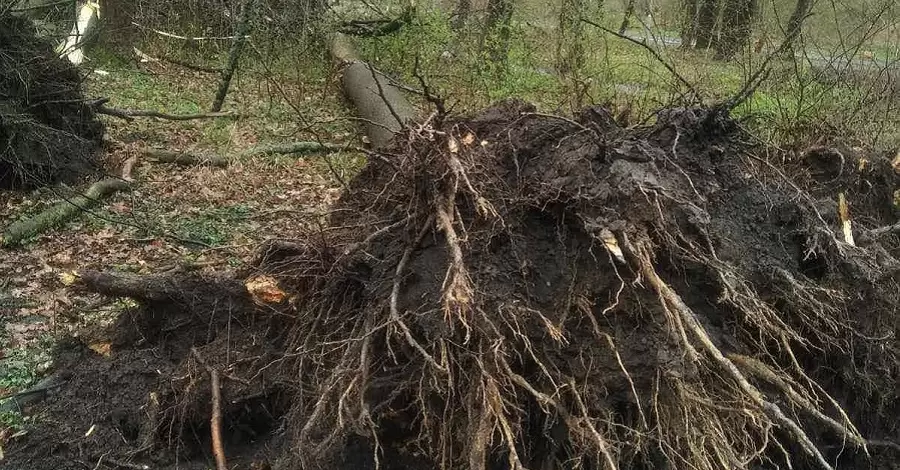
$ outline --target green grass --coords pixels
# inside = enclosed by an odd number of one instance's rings
[[[197,242],[212,247],[221,246],[231,239],[234,234],[240,231],[243,223],[247,221],[251,213],[251,209],[247,206],[242,204],[205,209],[195,215],[179,217],[173,224],[171,231],[174,235],[183,240]]]

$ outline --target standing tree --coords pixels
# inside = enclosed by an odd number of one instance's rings
[[[793,50],[794,45],[800,38],[802,31],[802,24],[812,11],[813,4],[813,0],[797,0],[794,11],[789,19],[786,31],[786,36],[781,48],[786,53],[790,54]]]
[[[557,39],[557,70],[564,75],[576,71],[583,65],[584,61],[583,22],[585,4],[584,0],[562,0],[562,6],[559,19],[559,33]]]
[[[256,6],[257,0],[246,0],[243,7],[235,29],[235,34],[231,48],[229,53],[227,65],[223,71],[222,76],[218,90],[211,108],[211,112],[217,112],[221,110],[226,96],[228,92],[232,78],[238,66],[239,60],[246,40],[246,36],[249,34],[254,10]]]
[[[481,39],[482,49],[487,52],[489,59],[496,63],[505,63],[509,53],[511,33],[511,22],[514,9],[514,0],[488,0],[486,24]]]
[[[731,59],[741,47],[745,45],[749,39],[752,31],[752,26],[758,7],[758,0],[726,0],[722,11],[721,32],[718,39],[715,43],[716,57],[720,59]]]
[[[707,49],[714,45],[716,34],[716,29],[720,8],[720,2],[717,0],[697,0],[697,10],[695,16],[694,35],[696,42],[695,47],[698,49]]]
[[[622,22],[619,29],[619,34],[625,34],[629,26],[630,20],[634,13],[636,0],[627,0],[624,13]],[[697,0],[686,0],[689,2],[694,2]]]

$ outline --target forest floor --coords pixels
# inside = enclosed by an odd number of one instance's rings
[[[221,272],[242,266],[262,240],[293,238],[322,223],[342,184],[361,166],[361,156],[350,152],[308,157],[272,156],[234,160],[225,168],[156,163],[140,156],[146,148],[231,155],[254,145],[317,139],[317,135],[303,130],[303,118],[318,120],[317,132],[327,131],[327,142],[342,144],[357,138],[331,76],[304,77],[302,85],[284,80],[282,90],[307,91],[305,97],[272,97],[277,91],[257,86],[267,82],[263,77],[242,75],[237,78],[225,109],[242,115],[239,119],[226,118],[180,122],[150,119],[127,122],[106,115],[108,146],[104,159],[111,173],[130,157],[139,157],[131,175],[137,181],[132,190],[116,193],[103,205],[60,227],[42,233],[21,246],[0,250],[0,308],[4,325],[0,335],[0,397],[30,385],[49,365],[48,347],[59,335],[107,326],[129,303],[70,291],[63,279],[75,269],[109,269],[120,272],[149,273],[186,271]],[[87,95],[111,97],[110,107],[157,110],[174,114],[199,112],[211,103],[216,77],[161,63],[138,64],[97,57],[91,64],[97,71],[86,80]],[[26,192],[4,192],[0,197],[0,226],[23,219],[78,193],[80,188],[50,187]],[[17,416],[6,413],[6,419],[15,423]],[[296,110],[284,103],[296,99]],[[308,114],[296,119],[298,109]]]

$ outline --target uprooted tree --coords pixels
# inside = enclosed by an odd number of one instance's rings
[[[71,437],[58,427],[34,430],[26,441],[64,433],[86,455],[140,464],[202,461],[209,453],[211,376],[222,378],[211,388],[221,394],[223,446],[231,464],[269,463],[275,468],[329,468],[351,464],[389,468],[746,468],[791,464],[795,468],[840,468],[897,459],[898,301],[898,234],[876,229],[898,215],[891,199],[900,179],[884,156],[868,155],[866,167],[813,152],[795,164],[806,179],[792,179],[760,157],[741,128],[715,108],[662,111],[653,126],[619,129],[604,109],[590,108],[574,119],[540,115],[529,105],[511,102],[469,117],[407,128],[389,148],[373,156],[334,209],[328,230],[294,242],[273,242],[260,249],[259,258],[239,279],[80,273],[82,288],[141,300],[143,307],[122,315],[114,334],[112,362],[76,346],[62,362],[81,371],[47,405],[49,412],[66,410]],[[839,188],[855,201],[857,245],[843,239],[834,195]],[[113,380],[134,367],[157,371],[140,381]],[[64,452],[43,460],[58,469],[70,457]],[[99,407],[88,398],[102,392],[114,398]],[[280,452],[260,455],[250,443],[260,442]],[[87,423],[99,423],[91,437],[82,437]],[[27,462],[27,445],[12,458]]]
[[[49,42],[38,37],[31,21],[6,13],[0,13],[0,187],[41,185],[58,180],[73,180],[96,170],[96,158],[103,127],[81,93],[81,78],[77,70],[57,56]]]

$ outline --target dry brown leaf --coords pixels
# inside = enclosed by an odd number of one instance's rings
[[[473,133],[468,133],[463,137],[462,142],[463,144],[468,146],[473,144],[475,140],[475,137]]]
[[[263,303],[280,303],[288,296],[278,285],[277,280],[270,276],[263,275],[252,278],[245,283],[245,286],[255,301]]]
[[[89,349],[100,355],[105,357],[109,357],[111,353],[111,343],[107,342],[96,342],[88,345]]]

